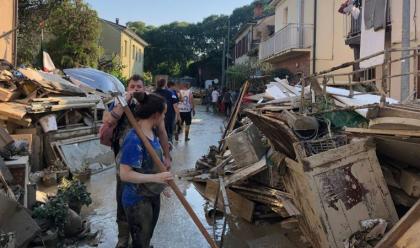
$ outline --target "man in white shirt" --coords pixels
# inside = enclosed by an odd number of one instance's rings
[[[195,114],[195,109],[193,97],[192,93],[190,89],[188,89],[188,83],[182,83],[181,86],[178,107],[180,114],[181,121],[181,125],[185,124],[185,134],[184,138],[186,142],[190,140],[189,138],[189,134],[190,126],[192,122],[192,118]],[[182,130],[178,130],[175,136],[175,140],[178,141],[178,136],[181,131]]]
[[[217,106],[218,100],[220,96],[220,94],[217,89],[218,88],[214,88],[213,92],[212,93],[212,100],[213,110],[215,114],[217,111]]]

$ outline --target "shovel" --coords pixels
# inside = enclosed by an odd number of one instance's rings
[[[167,172],[166,168],[160,159],[151,145],[149,141],[141,129],[137,124],[137,122],[126,101],[124,97],[123,98],[120,93],[117,97],[118,100],[122,106],[125,114],[131,126],[135,129],[136,133],[143,143],[147,151],[150,155],[152,159],[155,164],[159,168],[160,172]],[[174,192],[200,231],[204,236],[209,244],[211,248],[216,248],[218,247],[214,240],[211,237],[195,213],[176,184],[174,180],[170,180],[168,184]]]

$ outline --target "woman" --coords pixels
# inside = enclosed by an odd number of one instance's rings
[[[127,217],[134,248],[149,248],[154,229],[158,219],[160,208],[160,193],[164,190],[166,182],[173,179],[172,175],[168,172],[158,173],[158,169],[154,164],[150,155],[146,150],[144,144],[138,137],[134,129],[130,129],[125,138],[120,152],[118,156],[120,177],[123,183],[122,203]],[[134,116],[138,119],[138,124],[158,155],[162,160],[162,149],[159,140],[156,136],[154,131],[159,124],[163,121],[166,110],[166,105],[164,99],[154,93],[146,96],[134,110]]]

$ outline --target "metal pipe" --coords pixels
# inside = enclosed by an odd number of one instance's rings
[[[410,46],[410,1],[412,0],[403,0],[402,26],[402,48],[409,48]],[[404,75],[401,79],[401,92],[400,99],[403,100],[407,98],[409,94],[410,82],[410,76],[406,74],[408,74],[410,70],[410,59],[406,59],[401,61],[401,74]],[[410,55],[410,51],[402,51],[402,57],[406,57]]]
[[[312,51],[313,55],[312,62],[312,72],[313,74],[316,73],[316,49],[317,41],[316,43],[317,33],[317,5],[318,1],[316,0],[314,0],[314,15],[313,26],[314,24],[313,33],[313,40]]]

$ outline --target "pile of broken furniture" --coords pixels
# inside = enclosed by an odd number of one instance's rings
[[[37,187],[47,187],[58,184],[60,179],[70,174],[81,179],[88,177],[92,171],[98,171],[111,167],[113,155],[109,148],[100,145],[97,136],[106,102],[113,98],[108,95],[57,74],[48,73],[28,68],[16,68],[4,60],[0,60],[0,208],[0,233],[11,233],[16,243],[16,247],[22,247],[29,242],[39,233],[39,228],[28,213],[36,203]]]
[[[352,92],[341,88],[328,87],[316,92],[314,85],[305,87],[289,85],[285,79],[268,84],[266,92],[255,96],[255,107],[244,109],[240,126],[237,121],[242,92],[218,148],[214,147],[196,163],[196,170],[184,174],[192,181],[206,184],[203,195],[223,211],[228,205],[230,213],[251,222],[270,213],[275,213],[284,222],[296,221],[300,231],[312,247],[413,247],[420,242],[418,230],[420,223],[420,166],[420,105],[417,101],[409,104],[398,104],[396,100],[388,99],[386,104],[381,103],[380,96],[367,94],[351,96]],[[249,87],[247,82],[242,91]]]

